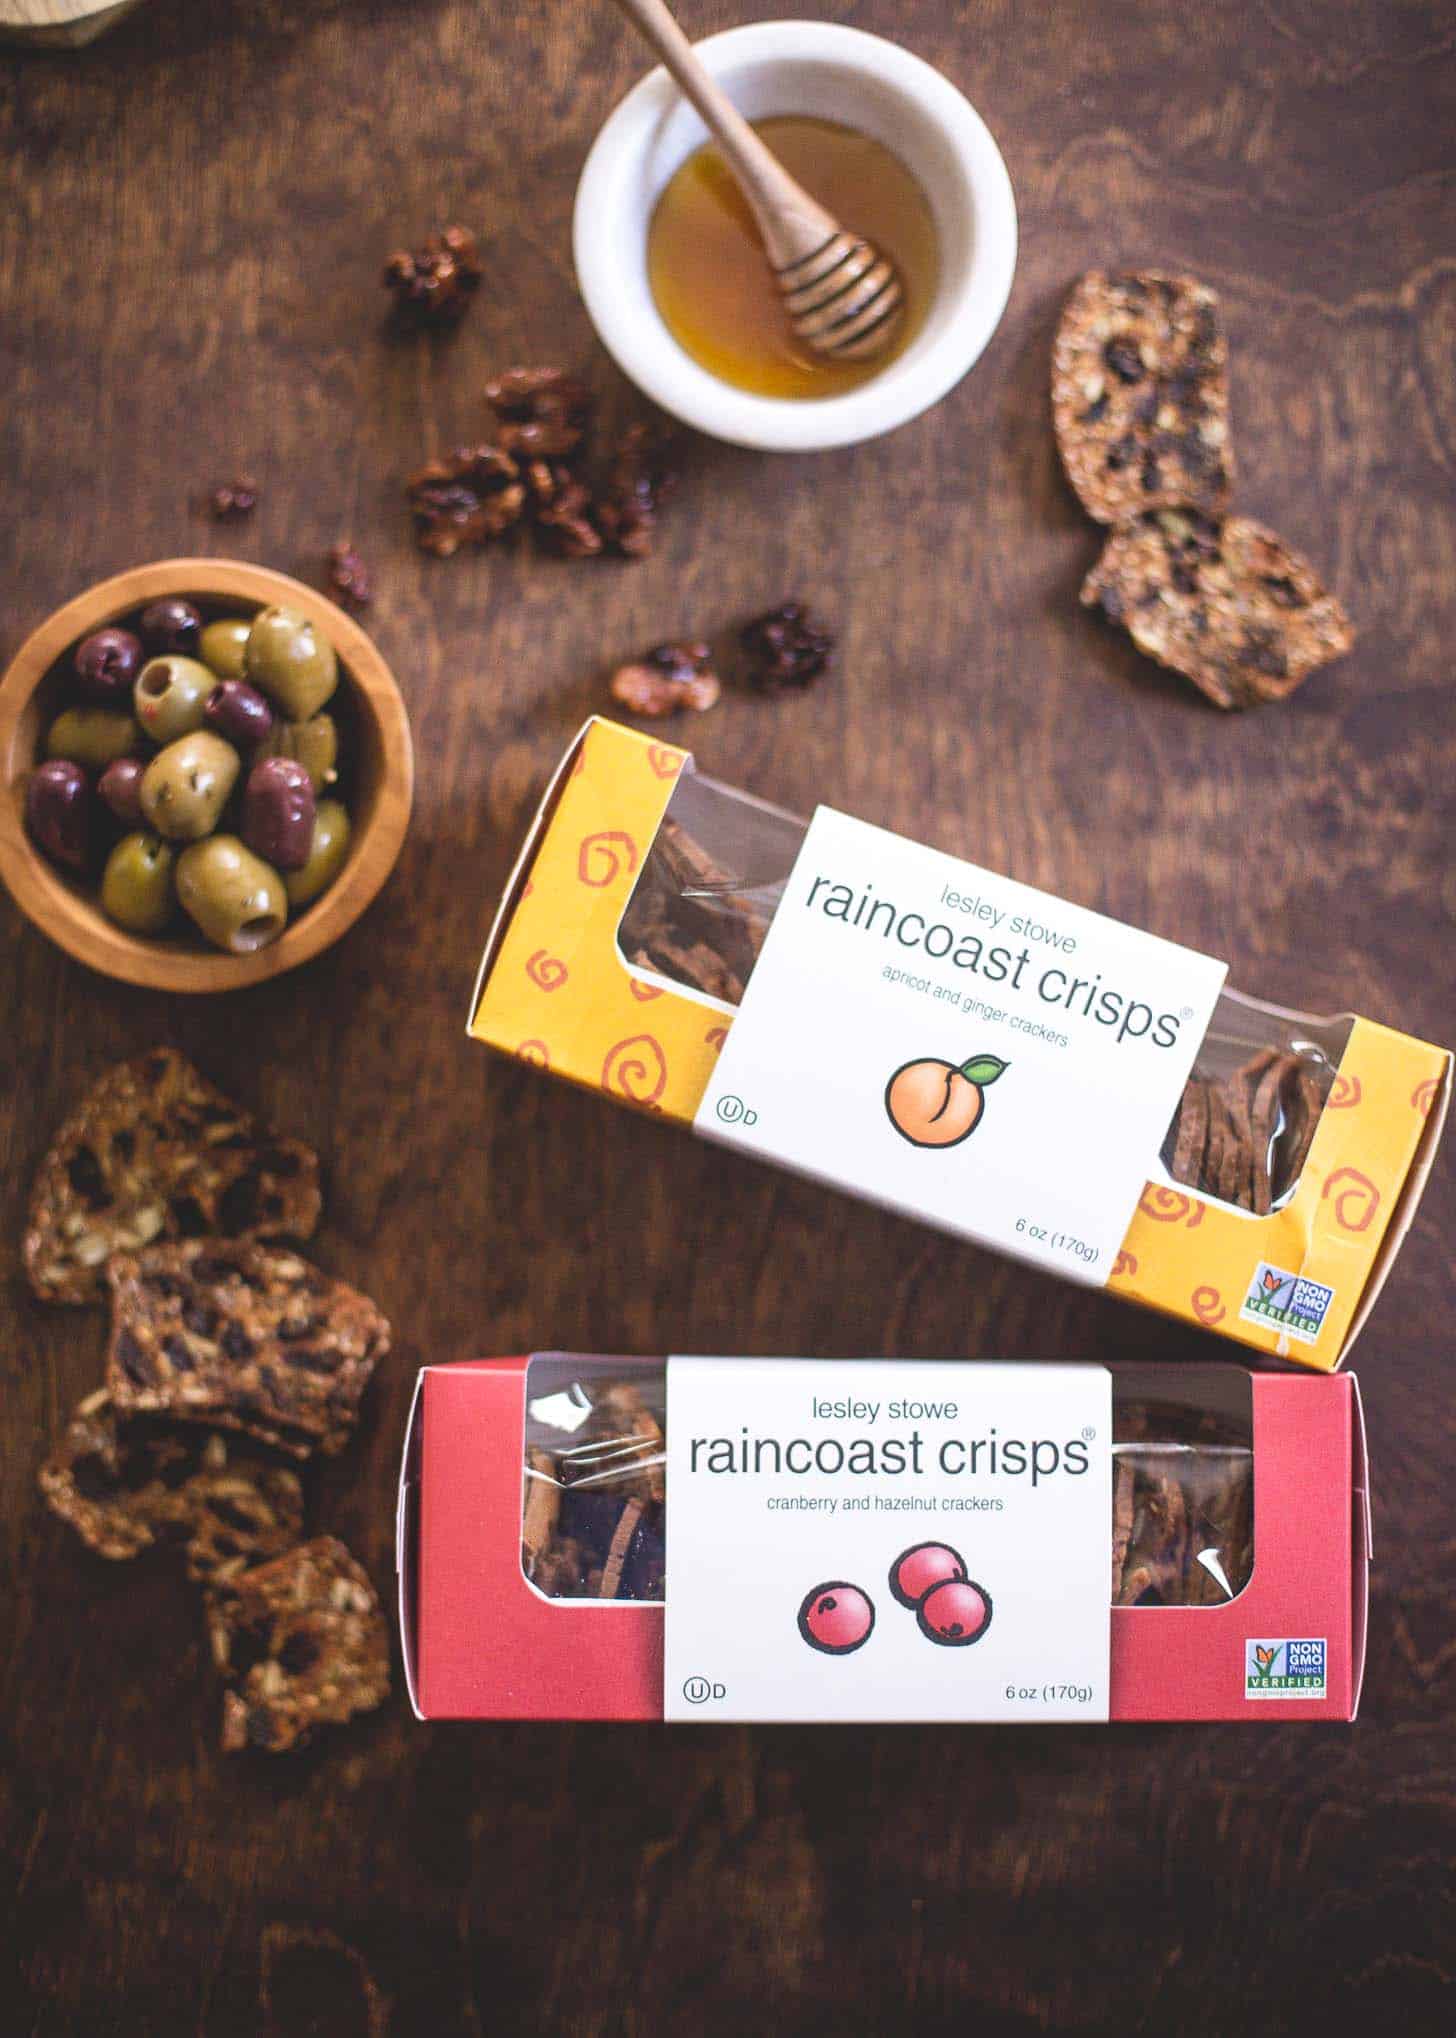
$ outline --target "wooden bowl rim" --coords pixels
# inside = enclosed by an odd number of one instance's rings
[[[313,958],[342,936],[372,903],[397,861],[408,827],[413,804],[414,766],[412,736],[402,695],[386,661],[362,628],[327,596],[282,572],[242,561],[204,557],[170,559],[135,568],[96,583],[57,609],[26,638],[0,678],[0,767],[5,773],[5,797],[0,800],[0,877],[23,913],[53,942],[81,963],[116,979],[146,988],[188,993],[227,991],[270,980]],[[194,596],[208,602],[235,598],[262,606],[278,602],[300,609],[329,635],[361,713],[374,723],[383,771],[371,819],[355,836],[346,868],[333,887],[272,945],[246,957],[163,947],[115,927],[61,878],[31,843],[24,829],[22,781],[14,755],[20,721],[34,693],[64,651],[75,641],[130,609],[166,595]]]

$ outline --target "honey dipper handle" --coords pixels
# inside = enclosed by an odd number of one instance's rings
[[[665,67],[712,132],[754,214],[770,260],[776,269],[785,269],[817,251],[839,231],[839,224],[785,170],[705,68],[663,0],[617,0],[617,5],[655,49]]]

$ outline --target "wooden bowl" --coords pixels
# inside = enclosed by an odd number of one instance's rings
[[[70,955],[108,976],[153,989],[185,993],[228,991],[275,977],[314,957],[337,940],[370,905],[396,862],[408,827],[413,795],[413,750],[406,710],[393,676],[369,637],[335,603],[286,575],[247,563],[201,558],[168,560],[137,568],[100,583],[60,608],[25,641],[0,682],[0,877],[26,916]],[[234,956],[205,946],[200,934],[136,937],[110,922],[101,912],[97,887],[69,879],[34,847],[24,827],[25,785],[66,687],[63,657],[79,639],[165,595],[194,599],[206,619],[283,604],[308,616],[333,644],[340,664],[340,684],[328,708],[340,721],[342,771],[352,827],[349,855],[335,883],[268,947]]]

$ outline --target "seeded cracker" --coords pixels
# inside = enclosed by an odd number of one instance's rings
[[[299,1457],[341,1450],[357,1418],[360,1400],[377,1361],[389,1349],[390,1327],[370,1299],[282,1248],[217,1240],[198,1240],[115,1257],[108,1270],[114,1304],[107,1379],[118,1412],[149,1412],[248,1432]]]
[[[309,1237],[321,1213],[317,1156],[299,1141],[274,1138],[175,1052],[163,1048],[114,1067],[88,1094],[60,1130],[35,1179],[22,1255],[31,1284],[43,1300],[75,1304],[98,1303],[106,1297],[105,1263],[113,1252],[137,1250],[158,1240],[199,1235]]]
[[[1096,521],[1115,525],[1145,509],[1188,504],[1215,514],[1227,507],[1232,481],[1226,339],[1219,323],[1216,293],[1192,278],[1148,272],[1115,274],[1091,271],[1078,282],[1065,307],[1053,347],[1052,400],[1057,442],[1068,478],[1084,507]]]
[[[1126,628],[1141,651],[1192,680],[1216,705],[1227,710],[1285,698],[1313,671],[1346,653],[1354,641],[1354,631],[1338,599],[1326,590],[1311,567],[1267,528],[1237,515],[1217,522],[1190,510],[1165,509],[1141,516],[1110,535],[1100,560],[1083,585],[1081,601]]]
[[[382,1704],[390,1687],[388,1630],[371,1581],[339,1540],[321,1536],[242,1576],[212,1598],[207,1616],[213,1657],[229,1688],[224,1692],[221,1747],[234,1753],[250,1746],[278,1753],[305,1744],[319,1726],[340,1722]]]
[[[170,1425],[149,1417],[119,1419],[106,1390],[100,1388],[80,1403],[60,1442],[40,1470],[38,1483],[49,1507],[98,1555],[111,1560],[127,1560],[154,1546],[183,1546],[189,1578],[199,1582],[217,1582],[285,1551],[299,1541],[303,1516],[302,1492],[297,1474],[288,1468],[249,1460],[218,1433]]]

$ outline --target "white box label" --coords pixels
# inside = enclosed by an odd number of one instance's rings
[[[808,831],[695,1121],[697,1131],[1095,1286],[1106,1282],[1190,1072],[1227,972],[1224,964],[823,807]]]
[[[667,1373],[667,1571],[664,1711],[667,1720],[892,1721],[1107,1720],[1109,1716],[1112,1380],[1105,1367],[917,1362],[670,1358]]]

